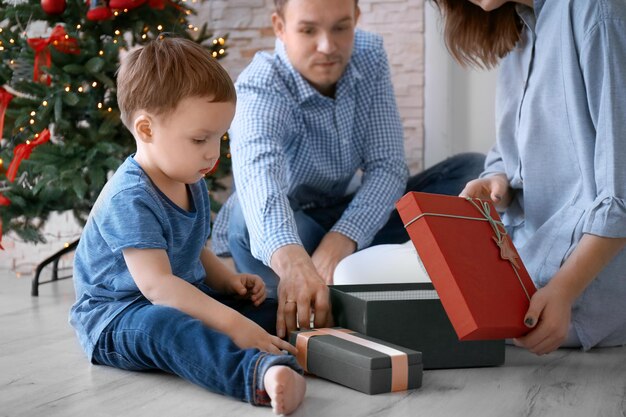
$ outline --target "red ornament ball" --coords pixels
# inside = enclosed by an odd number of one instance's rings
[[[60,14],[64,12],[66,8],[66,0],[41,0],[41,6],[44,11],[48,14],[53,15]]]

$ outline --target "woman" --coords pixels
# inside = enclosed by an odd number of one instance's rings
[[[626,0],[521,0],[514,2],[499,0],[435,0],[445,20],[445,38],[449,51],[461,64],[489,67],[501,63],[496,100],[497,142],[488,155],[484,171],[479,179],[469,182],[461,195],[492,200],[503,213],[503,219],[526,266],[539,290],[532,298],[525,322],[533,330],[515,342],[537,354],[546,354],[562,346],[610,346],[626,344],[626,156]]]

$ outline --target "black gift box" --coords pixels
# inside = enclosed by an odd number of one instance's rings
[[[431,283],[406,284],[340,285],[330,287],[331,299],[335,324],[382,340],[422,352],[424,369],[456,368],[471,367],[496,366],[504,363],[505,355],[505,347],[504,340],[477,341],[459,341],[457,336]]]
[[[332,335],[317,335],[309,338],[308,343],[306,366],[302,365],[309,373],[368,394],[388,393],[392,391],[392,378],[391,357],[384,353]],[[408,374],[407,389],[420,388],[422,381],[422,368],[421,353],[367,336],[353,332],[349,332],[354,336],[381,344],[407,354],[408,368]],[[311,330],[295,331],[290,333],[290,343],[295,345],[298,334],[317,330]]]

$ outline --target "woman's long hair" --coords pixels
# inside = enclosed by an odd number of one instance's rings
[[[497,9],[487,12],[478,6],[466,0],[433,0],[441,12],[445,22],[444,37],[447,48],[456,61],[463,66],[472,66],[486,68],[491,68],[497,65],[498,61],[514,48],[520,37],[522,23],[515,9],[515,3],[507,2]]]

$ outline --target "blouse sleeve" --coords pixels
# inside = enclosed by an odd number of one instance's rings
[[[502,156],[500,152],[498,144],[496,142],[487,154],[485,162],[485,170],[481,173],[480,178],[492,176],[496,174],[505,173],[505,167]]]
[[[596,187],[596,197],[586,215],[583,232],[600,236],[617,238],[626,237],[626,21],[607,16],[588,32],[583,42],[580,56],[590,114],[596,130],[594,154],[594,168]]]

